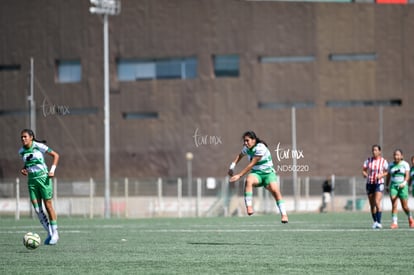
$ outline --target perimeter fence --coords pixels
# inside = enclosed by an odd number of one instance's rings
[[[141,218],[146,217],[193,217],[245,215],[243,179],[236,183],[229,183],[227,178],[208,178],[195,178],[191,180],[184,178],[124,178],[111,180],[109,196],[105,196],[104,180],[89,179],[69,180],[54,178],[54,205],[59,215],[68,216],[81,216],[89,218],[104,217],[105,213],[105,205],[110,205],[111,217]],[[325,208],[321,209],[323,193],[322,186],[327,177],[299,177],[295,186],[292,179],[284,178],[280,179],[280,187],[288,212],[330,212],[353,211],[368,211],[369,209],[365,192],[365,183],[363,178],[351,177],[337,177],[333,175],[328,179],[334,189],[326,202]],[[0,216],[13,215],[18,219],[23,215],[33,215],[29,199],[26,181],[25,177],[0,181]],[[256,213],[268,213],[277,212],[275,202],[270,193],[263,188],[255,188],[253,201]],[[384,210],[392,208],[385,195],[383,202]]]

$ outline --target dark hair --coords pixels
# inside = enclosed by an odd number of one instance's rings
[[[256,146],[258,143],[262,143],[267,147],[268,147],[265,141],[264,141],[257,137],[258,136],[254,133],[256,132],[251,131],[247,131],[242,135],[242,139],[244,139],[244,137],[248,136],[249,138],[257,140],[256,141]]]
[[[394,155],[396,152],[400,152],[401,154],[402,155],[403,155],[403,151],[401,149],[398,149],[394,150]]]
[[[375,145],[372,145],[372,149],[377,148],[378,148],[379,151],[381,151],[381,146],[377,144],[373,144]]]
[[[23,129],[21,132],[21,134],[26,133],[30,136],[34,138],[33,139],[34,141],[46,144],[48,142],[45,140],[39,140],[35,138],[35,136],[34,132],[30,129]]]

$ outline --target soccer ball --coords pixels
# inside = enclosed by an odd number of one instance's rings
[[[23,238],[23,243],[26,248],[31,250],[35,249],[39,246],[41,242],[41,238],[40,237],[37,233],[29,232],[25,234]]]

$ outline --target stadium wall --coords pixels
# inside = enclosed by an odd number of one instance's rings
[[[414,96],[411,90],[414,83],[414,5],[385,5],[350,3],[293,3],[250,1],[192,0],[144,1],[122,0],[122,14],[109,18],[111,102],[111,174],[115,177],[183,177],[187,174],[186,152],[193,152],[192,172],[194,177],[223,177],[230,163],[241,148],[241,134],[246,130],[253,130],[268,143],[276,163],[288,168],[277,170],[282,177],[291,177],[292,163],[296,157],[300,176],[323,176],[334,174],[341,176],[359,176],[362,163],[370,153],[371,145],[379,142],[379,106],[328,107],[326,102],[381,101],[400,98],[402,106],[383,107],[383,139],[384,157],[391,159],[393,150],[398,147],[403,149],[407,158],[414,153],[414,146],[412,142],[414,115],[412,111]],[[62,155],[57,172],[61,178],[103,178],[104,161],[103,86],[103,46],[102,21],[98,16],[89,14],[89,1],[18,0],[0,4],[0,33],[2,40],[0,52],[0,142],[3,146],[0,162],[0,179],[16,177],[22,165],[17,153],[20,146],[20,130],[29,126],[28,105],[27,99],[30,58],[34,58],[35,98],[37,105],[37,136]],[[193,79],[148,80],[127,82],[119,81],[117,75],[117,60],[124,58],[151,59],[189,56],[197,57],[197,77]],[[261,109],[258,102],[312,102],[313,108],[296,108],[297,154],[292,154],[291,109]],[[239,77],[217,77],[214,73],[213,57],[219,54],[237,54],[240,58]],[[57,78],[57,61],[80,59],[82,71],[81,81],[76,83],[58,83]],[[125,112],[147,112],[156,114],[155,118],[125,119]],[[281,62],[262,62],[262,57],[286,58]],[[310,57],[291,63],[289,57]],[[345,56],[345,60],[334,60],[338,57]]]

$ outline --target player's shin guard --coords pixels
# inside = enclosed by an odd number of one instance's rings
[[[392,223],[397,224],[398,222],[398,214],[396,213],[392,213]]]
[[[49,245],[56,245],[59,239],[59,236],[57,228],[57,222],[58,221],[54,220],[50,222],[52,230],[52,234],[49,242]]]
[[[53,234],[54,233],[57,231],[58,227],[57,225],[57,221],[52,221],[50,222],[50,226]]]
[[[245,202],[246,207],[251,206],[252,206],[252,202],[253,194],[252,192],[245,192],[244,196]]]
[[[245,192],[244,196],[246,209],[249,216],[253,214],[254,212],[252,205],[252,203],[253,193],[251,192]]]
[[[281,214],[282,215],[286,215],[286,211],[285,204],[283,200],[280,200],[276,202],[276,204]]]

